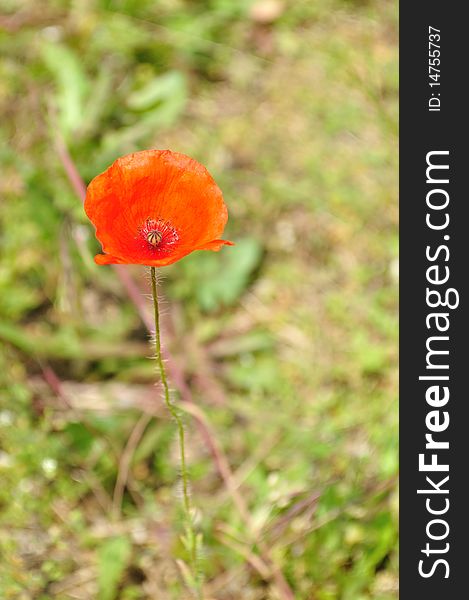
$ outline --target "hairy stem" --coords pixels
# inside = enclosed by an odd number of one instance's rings
[[[201,583],[198,571],[197,550],[197,538],[193,527],[191,505],[189,487],[189,477],[186,463],[185,446],[185,437],[184,426],[179,412],[177,408],[171,400],[167,377],[161,350],[161,340],[159,306],[157,288],[157,282],[156,267],[151,267],[151,277],[152,293],[154,308],[155,332],[155,356],[158,366],[163,387],[165,404],[177,424],[179,444],[180,460],[184,510],[187,524],[187,535],[192,573],[190,578],[193,580],[195,589],[192,590],[198,600],[202,600]]]

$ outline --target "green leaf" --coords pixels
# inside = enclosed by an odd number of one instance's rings
[[[83,455],[87,454],[93,446],[94,438],[93,434],[85,427],[83,423],[77,422],[69,422],[64,429],[70,438],[71,446]]]
[[[63,135],[68,135],[80,128],[84,117],[84,103],[88,93],[89,83],[81,62],[76,54],[68,48],[57,43],[43,43],[41,50],[43,59],[47,67],[51,71],[57,86],[57,93],[56,100],[59,113],[59,121]]]
[[[98,578],[99,591],[98,600],[114,600],[118,587],[120,581],[129,561],[131,554],[131,545],[128,539],[123,536],[108,539],[104,542],[99,551]]]
[[[125,126],[119,129],[106,132],[103,137],[100,153],[104,165],[126,148],[135,144],[151,132],[171,126],[183,112],[186,105],[188,95],[185,76],[177,71],[171,71],[152,80],[144,86],[130,94],[127,100],[127,107],[138,114],[133,116],[135,120],[131,125]]]
[[[181,284],[176,283],[176,291],[177,295],[187,298],[195,297],[202,309],[208,311],[215,310],[223,306],[231,306],[238,300],[250,282],[252,275],[261,262],[262,256],[262,248],[259,242],[253,238],[246,238],[236,242],[236,246],[232,248],[224,248],[220,254],[208,253],[199,253],[185,262],[181,267],[185,271],[184,280]]]
[[[279,374],[278,361],[271,356],[263,356],[256,359],[252,357],[248,360],[233,364],[229,368],[227,372],[227,376],[232,383],[242,389],[253,392],[266,391],[272,391],[279,388]]]
[[[185,100],[186,94],[186,81],[183,73],[176,71],[171,71],[154,79],[153,79],[142,88],[132,93],[128,98],[127,104],[131,109],[139,111],[145,111],[154,107],[157,103],[170,101],[173,102],[183,97]]]
[[[202,307],[209,310],[217,307],[223,305],[227,306],[235,303],[247,286],[251,274],[260,262],[262,253],[260,244],[254,239],[245,239],[238,243],[236,247],[225,251],[222,260],[218,262],[219,268],[215,277],[211,277],[207,282],[199,286],[198,293],[199,301]],[[218,256],[208,255],[212,261],[217,260]]]
[[[144,117],[138,126],[144,131],[151,127],[166,127],[172,125],[184,110],[188,96],[186,80],[185,76],[179,71],[171,71],[163,75],[152,80],[143,87],[129,96],[127,104],[131,110],[145,113]]]

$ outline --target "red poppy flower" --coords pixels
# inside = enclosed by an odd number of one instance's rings
[[[185,155],[167,150],[146,150],[120,157],[105,171],[93,179],[88,187],[85,202],[85,212],[96,227],[96,237],[101,242],[104,254],[100,254],[95,257],[96,264],[126,263],[141,264],[158,267],[171,264],[195,250],[209,250],[218,251],[224,244],[233,245],[230,241],[220,239],[228,218],[227,209],[220,190],[206,169],[201,164]]]

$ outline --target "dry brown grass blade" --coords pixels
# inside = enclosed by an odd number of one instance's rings
[[[86,194],[86,186],[78,171],[62,138],[57,135],[55,139],[55,144],[57,151],[59,157],[65,170],[69,180],[75,192],[80,199],[84,201]]]
[[[257,571],[261,578],[265,581],[269,581],[272,577],[271,571],[266,563],[258,555],[254,554],[250,548],[231,538],[219,532],[215,537],[223,544],[244,558],[247,563],[255,570]]]
[[[153,417],[147,413],[142,413],[129,436],[125,447],[119,460],[118,471],[112,501],[113,513],[118,519],[121,515],[122,505],[124,491],[127,484],[132,458],[136,449],[140,442],[146,429]]]

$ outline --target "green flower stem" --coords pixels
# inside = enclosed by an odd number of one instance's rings
[[[198,600],[202,598],[201,585],[200,578],[197,567],[197,538],[193,527],[191,505],[189,487],[189,477],[187,469],[185,451],[185,437],[184,426],[178,410],[171,400],[167,377],[161,351],[161,340],[159,307],[157,289],[157,282],[156,267],[151,267],[151,277],[152,293],[154,308],[155,332],[155,357],[157,362],[164,391],[164,397],[165,403],[170,413],[176,422],[178,431],[180,458],[182,486],[183,492],[183,502],[187,525],[187,535],[192,573],[191,574],[195,587],[194,591]]]

